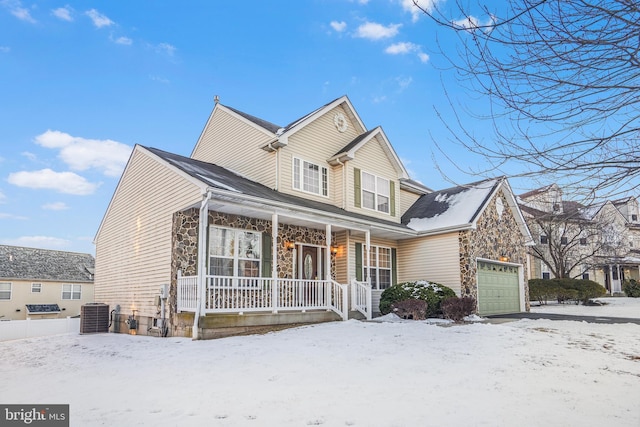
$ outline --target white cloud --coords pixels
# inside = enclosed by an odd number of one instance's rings
[[[403,10],[412,14],[412,21],[415,22],[424,14],[424,9],[428,12],[432,12],[437,4],[444,0],[415,0],[416,5],[413,0],[400,0]]]
[[[0,219],[4,219],[23,220],[27,220],[28,218],[24,216],[21,216],[7,213],[1,212],[0,213]]]
[[[60,149],[59,158],[65,162],[72,170],[84,171],[92,168],[100,171],[108,176],[117,177],[121,174],[128,160],[132,150],[130,146],[110,139],[104,140],[88,139],[80,137],[76,137],[64,132],[48,130],[34,139],[37,144],[47,148]]]
[[[161,52],[159,53],[164,53],[170,56],[173,56],[177,48],[170,44],[166,43],[161,43],[157,45],[156,46],[156,51]]]
[[[57,211],[70,209],[69,208],[64,202],[52,202],[54,203],[50,203],[42,205],[42,208],[46,210],[52,210]]]
[[[106,16],[107,15],[102,14],[95,9],[92,9],[85,12],[86,15],[90,17],[94,25],[99,28],[110,26],[115,23]]]
[[[155,76],[151,75],[148,77],[153,81],[165,84],[169,84],[171,82],[167,79],[159,76]]]
[[[6,199],[6,197],[4,193],[0,191],[0,205],[2,202],[3,204]]]
[[[385,49],[386,53],[394,55],[399,55],[413,53],[417,55],[421,62],[425,63],[429,60],[429,56],[427,54],[423,53],[420,46],[410,42],[399,42],[391,45]]]
[[[56,172],[50,169],[44,169],[32,172],[26,171],[22,171],[9,174],[7,181],[12,184],[21,187],[36,189],[48,189],[67,194],[80,195],[89,195],[95,192],[99,184],[89,182],[84,178],[72,172]]]
[[[58,18],[65,21],[71,22],[74,20],[71,14],[72,14],[73,9],[69,6],[64,6],[66,7],[62,7],[55,9],[52,10],[52,14]]]
[[[117,44],[126,45],[131,45],[133,44],[133,40],[127,37],[123,36],[117,38],[111,37],[110,36],[110,40]]]
[[[0,53],[9,53],[11,49],[9,48],[11,47],[5,46],[0,46]]]
[[[459,20],[453,21],[452,22],[453,25],[462,29],[466,29],[470,32],[480,29],[488,33],[491,32],[496,22],[496,16],[491,16],[484,22],[482,22],[477,18],[471,15],[467,17]]]
[[[56,249],[68,247],[71,243],[69,240],[47,236],[24,236],[13,239],[1,239],[2,244],[17,246],[23,246],[27,247]]]
[[[340,22],[336,21],[332,21],[330,24],[331,27],[337,32],[342,32],[346,29],[347,25],[346,22],[342,21]]]
[[[0,0],[0,5],[8,9],[10,13],[20,20],[31,23],[35,23],[37,22],[31,15],[29,9],[23,7],[21,1],[17,0]]]
[[[393,37],[398,34],[399,28],[403,25],[399,24],[392,24],[388,26],[384,26],[377,23],[367,22],[358,27],[356,33],[356,37],[364,38],[372,40],[376,40],[380,39]]]
[[[401,91],[403,91],[409,87],[412,82],[412,78],[410,77],[402,78],[404,77],[397,77],[396,80],[399,86]]]

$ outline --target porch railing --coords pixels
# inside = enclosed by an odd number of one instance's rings
[[[354,279],[351,284],[351,292],[352,310],[356,310],[365,316],[367,320],[372,320],[372,300],[371,285],[367,282],[358,281]]]
[[[309,310],[325,309],[334,311],[346,320],[348,315],[347,286],[328,280],[274,279],[268,278],[219,276],[206,276],[206,293],[203,313],[236,313],[266,311]],[[178,311],[196,311],[197,297],[197,276],[184,276],[178,275]]]

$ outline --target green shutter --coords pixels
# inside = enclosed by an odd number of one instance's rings
[[[262,233],[262,277],[272,277],[272,237],[270,233]]]
[[[395,208],[395,182],[391,180],[390,181],[390,213],[391,217],[396,215]]]
[[[396,252],[397,252],[395,248],[391,248],[391,262],[392,266],[391,277],[391,285],[396,285],[397,283],[397,256]]]
[[[354,206],[360,208],[361,206],[361,172],[359,168],[354,168]]]
[[[355,244],[356,256],[356,280],[358,281],[362,281],[363,279],[363,262],[362,245],[361,243],[357,243]]]

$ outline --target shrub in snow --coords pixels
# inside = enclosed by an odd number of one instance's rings
[[[566,278],[560,279],[532,279],[528,281],[530,292],[530,300],[543,300],[538,298],[544,298],[544,304],[548,298],[552,298],[562,303],[569,301],[574,301],[578,305],[581,301],[584,305],[591,299],[606,295],[606,289],[601,285],[596,282],[590,280]]]
[[[627,297],[631,297],[636,298],[640,297],[640,282],[639,282],[634,279],[629,279],[631,280],[626,280],[623,285],[623,290]]]
[[[426,320],[427,304],[424,300],[416,299],[411,299],[407,299],[396,302],[391,305],[392,312],[401,318],[405,319],[420,320]]]
[[[441,307],[444,318],[452,320],[455,322],[461,322],[463,318],[472,314],[475,312],[476,304],[475,298],[470,297],[464,297],[460,298],[456,297],[450,297],[442,301]]]
[[[457,296],[452,289],[437,283],[420,280],[421,281],[399,283],[390,287],[383,291],[380,301],[380,310],[383,315],[392,311],[391,304],[408,299],[418,299],[426,302],[426,317],[435,317],[442,314],[441,307],[441,301],[448,297]]]

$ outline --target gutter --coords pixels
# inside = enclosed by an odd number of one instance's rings
[[[206,295],[206,288],[205,284],[206,278],[205,270],[206,248],[206,228],[208,224],[208,204],[212,196],[212,191],[208,187],[204,196],[199,211],[199,223],[198,246],[197,278],[196,299],[196,309],[194,317],[194,322],[192,330],[192,339],[196,340],[199,339],[199,320],[202,312],[202,308]]]

